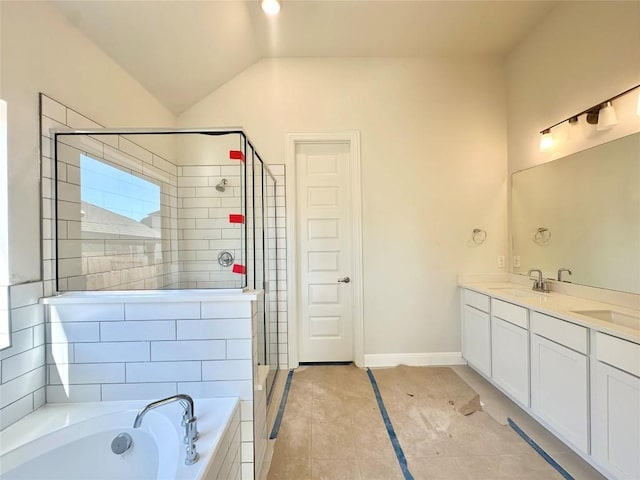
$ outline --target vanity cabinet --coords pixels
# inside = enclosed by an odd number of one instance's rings
[[[640,345],[598,332],[595,336],[595,347],[592,383],[592,454],[595,459],[609,470],[619,479],[640,479]]]
[[[632,339],[624,339],[595,327],[580,325],[581,320],[571,321],[553,316],[554,305],[567,300],[538,299],[543,313],[530,301],[519,304],[519,299],[507,294],[495,296],[463,288],[462,304],[463,355],[470,365],[580,455],[611,480],[640,480],[640,343]],[[557,310],[559,317],[567,313],[564,307]]]
[[[528,310],[519,306],[493,298],[491,302],[491,360],[492,378],[494,382],[498,386],[514,400],[523,406],[529,407],[529,349]]]
[[[469,290],[463,290],[462,343],[463,355],[467,362],[480,372],[486,376],[491,378],[491,330],[489,308],[489,297],[485,295]]]
[[[589,453],[589,405],[588,384],[589,362],[587,344],[588,330],[584,327],[536,312],[531,312],[531,411],[576,448],[585,453]]]

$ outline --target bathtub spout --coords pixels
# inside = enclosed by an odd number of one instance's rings
[[[179,394],[152,402],[147,405],[139,411],[135,419],[133,427],[139,428],[145,415],[151,410],[171,403],[178,402],[185,408],[183,413],[182,424],[185,428],[186,457],[185,462],[188,466],[194,463],[198,460],[199,456],[196,450],[195,443],[198,437],[197,424],[197,418],[194,414],[194,401],[189,395],[183,394]]]
[[[138,412],[134,422],[133,428],[139,428],[141,425],[143,417],[151,410],[174,402],[180,402],[185,408],[184,415],[189,419],[194,418],[194,404],[193,399],[188,395],[182,393],[156,401],[151,402]]]

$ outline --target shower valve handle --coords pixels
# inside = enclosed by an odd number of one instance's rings
[[[339,279],[338,280],[339,283],[350,283],[350,277],[346,276],[348,277],[346,277]]]

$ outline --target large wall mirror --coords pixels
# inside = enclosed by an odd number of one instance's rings
[[[546,278],[555,278],[558,268],[570,268],[572,275],[563,274],[563,280],[583,285],[640,294],[640,133],[636,133],[554,161],[514,173],[512,177],[512,235],[514,260],[513,273],[526,274],[530,268],[542,269]]]

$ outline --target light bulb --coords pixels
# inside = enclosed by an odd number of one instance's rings
[[[546,129],[541,132],[542,134],[540,140],[540,151],[543,152],[547,151],[551,149],[554,143],[554,140],[552,135],[550,129]]]
[[[278,0],[262,0],[261,5],[262,8],[265,13],[269,15],[276,15],[280,10],[280,4]]]
[[[606,130],[618,124],[617,118],[614,107],[610,101],[606,102],[604,107],[600,108],[598,113],[598,117],[597,130],[599,131]]]

